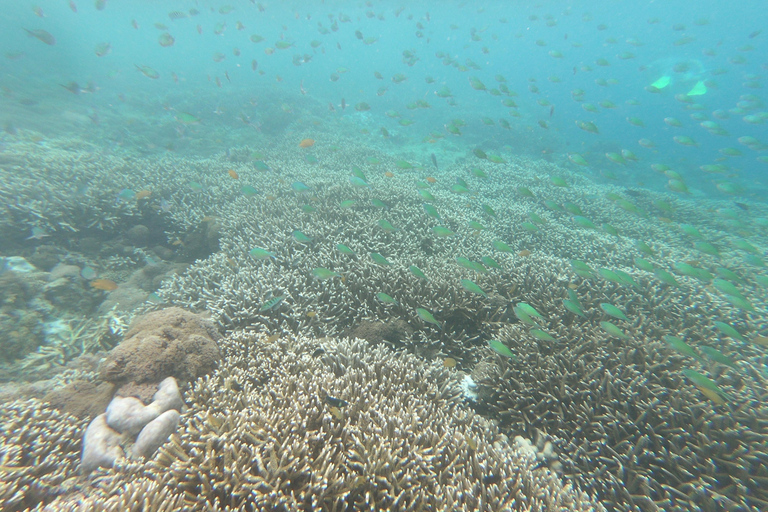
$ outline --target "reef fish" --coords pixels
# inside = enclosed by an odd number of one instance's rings
[[[488,340],[488,344],[491,349],[495,352],[500,355],[514,360],[518,359],[512,351],[502,343],[497,340]]]
[[[112,291],[118,288],[118,284],[109,279],[101,278],[90,281],[90,285],[92,288],[104,291]]]
[[[279,296],[271,298],[267,301],[259,308],[259,312],[264,312],[276,308],[285,298],[285,296]]]
[[[719,387],[715,382],[700,373],[690,369],[683,369],[682,372],[704,395],[718,405],[723,405],[727,396]]]
[[[56,38],[48,32],[42,29],[38,29],[30,30],[25,28],[24,30],[27,32],[30,37],[34,37],[44,43],[52,46],[56,44]]]
[[[442,328],[440,322],[435,319],[431,312],[423,308],[416,308],[417,315],[424,321],[436,325],[440,329]]]

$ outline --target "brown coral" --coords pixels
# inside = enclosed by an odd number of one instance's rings
[[[216,342],[220,337],[213,325],[201,316],[178,308],[168,308],[141,316],[134,321],[123,341],[108,354],[100,369],[100,375],[103,380],[121,385],[126,383],[155,385],[166,377],[171,376],[182,382],[188,382],[211,371],[216,365],[220,355]]]

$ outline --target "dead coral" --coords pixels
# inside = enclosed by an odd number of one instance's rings
[[[181,382],[188,382],[213,370],[221,356],[216,342],[220,337],[213,325],[203,317],[179,308],[167,308],[138,317],[127,332],[123,341],[108,354],[100,369],[101,380],[121,385],[129,383],[138,384],[156,384],[171,375]]]

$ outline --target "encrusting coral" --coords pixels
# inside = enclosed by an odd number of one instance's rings
[[[76,507],[90,506],[104,510],[134,510],[138,499],[150,510],[160,510],[168,500],[180,509],[201,510],[446,510],[500,511],[525,510],[549,511],[604,510],[582,493],[563,482],[546,467],[540,467],[535,451],[524,440],[509,440],[493,424],[473,413],[462,401],[459,372],[383,346],[373,347],[360,340],[342,341],[327,339],[322,344],[308,338],[282,339],[270,344],[265,336],[237,334],[223,340],[225,359],[219,369],[195,382],[185,398],[190,408],[183,416],[179,429],[148,463],[126,461],[96,476],[88,493],[74,493],[56,501],[57,510],[80,510]]]

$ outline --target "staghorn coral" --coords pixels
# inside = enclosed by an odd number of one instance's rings
[[[179,429],[148,463],[124,462],[111,470],[111,477],[96,477],[90,495],[80,498],[82,504],[113,503],[133,491],[120,491],[123,481],[137,479],[148,491],[141,497],[149,507],[160,507],[161,500],[172,498],[180,509],[233,510],[428,510],[603,510],[583,494],[563,483],[548,469],[538,467],[535,451],[523,441],[510,443],[493,424],[476,415],[462,403],[459,374],[436,364],[426,364],[406,352],[395,353],[383,346],[371,347],[363,341],[326,340],[321,349],[316,340],[301,338],[270,343],[264,336],[236,334],[223,341],[226,359],[213,374],[197,380],[185,398],[190,407]],[[63,510],[73,510],[74,495],[56,503]],[[122,498],[126,510],[135,505]]]
[[[14,401],[0,407],[0,507],[6,512],[25,510],[51,502],[56,496],[71,490],[75,484],[76,470],[80,456],[81,439],[85,428],[85,423],[67,414],[61,413],[40,401],[35,399],[26,401]]]
[[[486,393],[480,393],[481,403],[513,431],[532,436],[544,434],[556,444],[564,472],[596,492],[606,506],[616,511],[675,510],[763,510],[768,503],[764,483],[768,481],[768,439],[763,435],[768,425],[768,408],[764,406],[768,391],[766,380],[747,359],[742,367],[743,372],[715,370],[720,382],[728,383],[729,405],[717,407],[683,379],[680,369],[690,366],[690,361],[654,340],[640,337],[630,341],[610,340],[601,332],[584,333],[559,343],[526,342],[512,328],[500,337],[520,356],[519,363],[484,365],[475,376]]]

